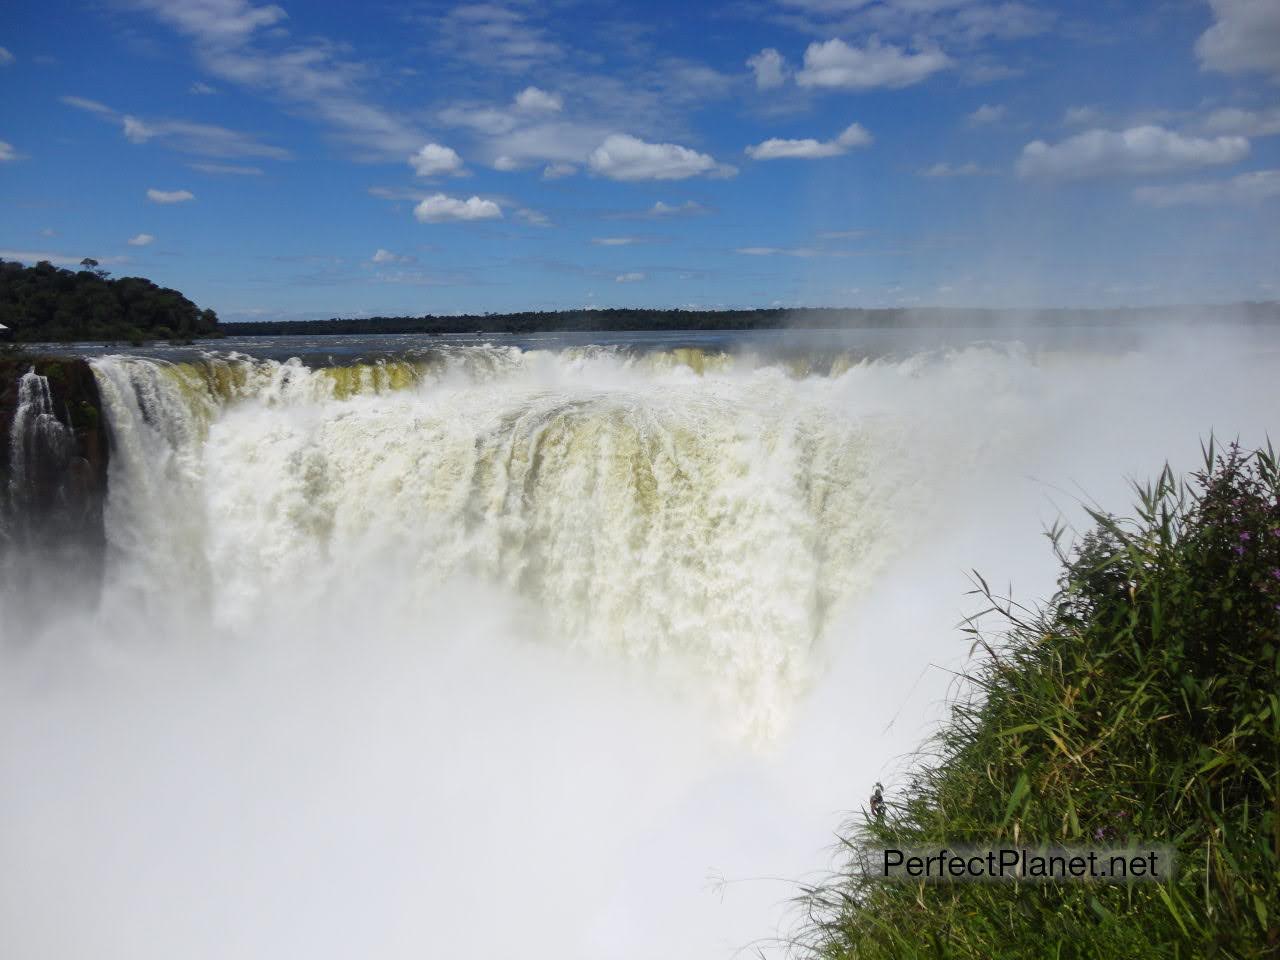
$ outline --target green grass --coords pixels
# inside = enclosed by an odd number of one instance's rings
[[[1207,449],[1204,470],[1183,481],[1166,469],[1154,484],[1139,488],[1134,518],[1092,513],[1095,528],[1068,552],[1059,529],[1049,533],[1064,566],[1057,595],[1034,611],[996,597],[980,577],[977,592],[990,607],[967,625],[976,655],[944,728],[925,746],[908,784],[887,796],[889,811],[881,823],[862,814],[844,830],[845,867],[827,882],[805,889],[801,902],[807,919],[796,946],[802,955],[826,958],[1280,958],[1280,477],[1272,450],[1246,452],[1233,445],[1220,453]],[[859,873],[859,852],[874,847],[1055,845],[1116,846],[1170,844],[1178,853],[1178,871],[1169,884],[884,882]]]

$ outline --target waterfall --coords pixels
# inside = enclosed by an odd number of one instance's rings
[[[29,531],[32,521],[36,516],[65,506],[67,471],[76,449],[71,429],[56,414],[48,377],[37,374],[33,368],[21,377],[18,384],[18,400],[10,430],[8,505],[5,527],[10,538],[19,538]]]

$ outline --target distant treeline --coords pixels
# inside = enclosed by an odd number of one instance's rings
[[[793,328],[821,329],[872,328],[996,327],[1026,324],[1053,326],[1111,325],[1212,317],[1248,323],[1280,323],[1280,303],[1268,302],[1205,308],[1186,307],[1095,310],[1041,310],[1037,311],[931,308],[844,309],[836,308],[713,310],[604,309],[480,314],[445,316],[342,318],[314,320],[221,323],[219,329],[229,336],[378,334],[523,333],[592,331],[737,330]]]
[[[85,259],[78,271],[61,269],[44,260],[29,268],[19,263],[0,260],[0,323],[14,340],[29,341],[189,339],[219,334],[218,318],[212,310],[200,308],[176,290],[161,287],[142,277],[111,278],[93,259]]]

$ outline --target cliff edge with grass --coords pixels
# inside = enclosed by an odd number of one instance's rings
[[[916,772],[903,788],[889,792],[883,817],[862,814],[844,830],[845,866],[827,882],[805,890],[801,903],[807,919],[796,943],[802,955],[826,958],[1251,958],[1280,958],[1280,475],[1271,450],[1248,452],[1233,445],[1220,453],[1208,450],[1204,469],[1183,482],[1167,471],[1140,491],[1135,515],[1129,520],[1094,512],[1095,528],[1069,551],[1061,547],[1061,530],[1051,533],[1064,566],[1058,594],[1040,610],[1025,610],[978,587],[990,606],[970,627],[976,658],[947,725],[922,749]],[[1177,872],[1170,883],[1026,882],[941,883],[885,882],[864,871],[871,848],[954,848],[958,845],[989,847],[1173,847],[1177,854]]]

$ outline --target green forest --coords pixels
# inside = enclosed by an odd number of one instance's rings
[[[92,259],[84,259],[79,270],[61,269],[44,260],[29,268],[17,262],[0,260],[0,326],[8,328],[5,332],[17,341],[121,340],[135,342],[146,340],[187,340],[219,334],[218,319],[213,310],[200,308],[180,293],[139,277],[113,278]]]
[[[1160,322],[1195,322],[1205,314],[1204,308],[1186,306],[1150,308],[1013,310],[1009,309],[908,308],[789,308],[698,310],[631,308],[534,311],[456,315],[389,316],[316,320],[229,322],[219,328],[228,336],[514,333],[610,331],[695,331],[772,329],[875,329],[969,327],[1090,326]],[[1235,304],[1210,309],[1216,318],[1245,323],[1280,323],[1280,303],[1264,302]]]

